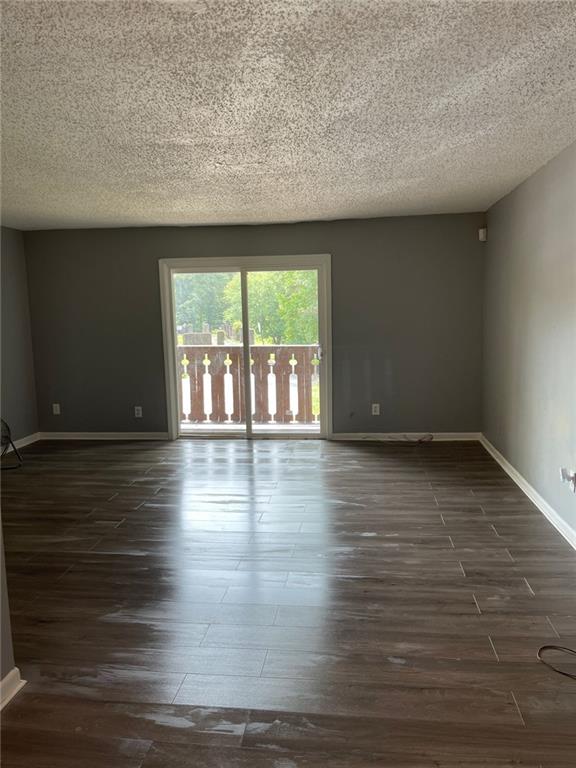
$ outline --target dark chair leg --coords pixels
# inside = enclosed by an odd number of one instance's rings
[[[2,470],[10,470],[19,468],[23,465],[23,461],[22,457],[14,443],[10,438],[8,443],[4,445],[1,455],[2,460],[7,453],[9,447],[11,446],[15,455],[17,458],[18,463],[9,465],[2,464]]]
[[[14,452],[18,459],[19,463],[19,465],[23,465],[23,460],[17,448],[12,440],[10,440],[10,443]]]

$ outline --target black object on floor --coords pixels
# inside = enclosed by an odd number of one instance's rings
[[[1,418],[1,428],[0,439],[1,451],[0,458],[4,457],[10,447],[12,447],[14,453],[17,458],[18,464],[4,465],[3,464],[2,469],[17,469],[23,465],[23,460],[11,437],[11,431],[9,425]]]

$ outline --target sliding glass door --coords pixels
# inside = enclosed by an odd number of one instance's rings
[[[307,257],[262,257],[239,259],[166,260],[161,262],[161,271],[169,411],[171,420],[171,435],[319,436],[329,431],[329,373],[325,357],[330,351],[326,341],[329,317],[329,256]]]
[[[316,269],[247,272],[248,311],[250,332],[251,388],[253,394],[252,427],[254,433],[279,433],[304,432],[312,434],[320,432],[320,382],[319,370],[321,354],[318,311],[318,273]]]
[[[179,420],[181,434],[217,431],[228,433],[240,433],[245,431],[246,423],[243,368],[244,364],[244,353],[241,314],[241,285],[239,272],[174,272],[173,277],[173,293],[174,297]]]

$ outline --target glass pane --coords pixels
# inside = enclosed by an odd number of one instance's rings
[[[250,325],[252,401],[253,432],[320,432],[320,401],[318,303],[318,275],[316,269],[250,272],[247,276],[248,292],[248,313]]]
[[[176,359],[180,409],[180,434],[212,431],[236,432],[245,430],[241,284],[239,272],[225,273],[204,273],[178,273],[173,276],[173,285],[177,340]]]

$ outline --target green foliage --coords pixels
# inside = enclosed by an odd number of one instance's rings
[[[315,270],[292,270],[272,272],[253,272],[248,275],[249,318],[251,327],[255,330],[257,344],[315,344],[318,340],[317,305],[317,276]],[[240,274],[197,273],[177,275],[175,279],[176,301],[176,316],[178,324],[190,323],[196,331],[201,331],[203,322],[208,322],[213,330],[221,327],[225,321],[237,328],[241,327],[242,310],[241,305]]]
[[[276,294],[278,305],[278,313],[283,323],[283,339],[285,343],[302,344],[313,344],[318,342],[317,274],[314,270],[302,271],[275,272],[279,279],[278,290]]]
[[[177,325],[189,324],[196,331],[202,331],[202,323],[208,323],[213,330],[221,325],[225,306],[224,301],[224,288],[234,275],[223,273],[179,273],[174,278],[176,317]]]

